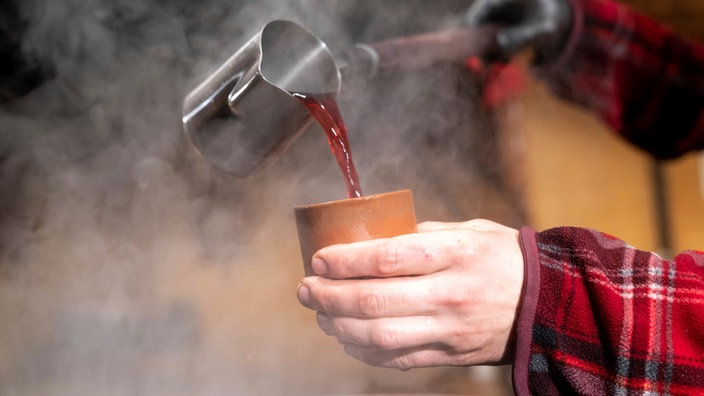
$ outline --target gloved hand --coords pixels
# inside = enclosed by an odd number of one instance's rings
[[[468,26],[479,26],[489,24],[494,24],[501,27],[497,35],[497,42],[502,52],[501,56],[506,60],[523,49],[532,48],[536,51],[535,63],[541,63],[554,58],[560,53],[567,39],[572,22],[572,10],[568,0],[475,0],[464,17],[464,24]]]

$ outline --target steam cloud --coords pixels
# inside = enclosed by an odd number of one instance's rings
[[[293,205],[344,197],[344,185],[321,132],[314,125],[268,169],[249,179],[239,181],[212,168],[194,153],[184,139],[180,123],[181,102],[188,89],[272,18],[295,19],[320,35],[336,53],[359,41],[369,41],[456,25],[469,1],[414,1],[356,2],[341,0],[263,0],[237,1],[36,0],[18,3],[27,24],[22,47],[54,70],[53,77],[28,95],[0,108],[0,395],[130,394],[139,395],[295,394],[426,391],[452,391],[452,384],[467,381],[463,369],[430,369],[401,373],[367,367],[344,355],[340,347],[317,330],[313,316],[295,301],[295,289],[302,272],[292,214]],[[488,213],[509,224],[519,218],[497,175],[479,157],[493,155],[489,121],[477,105],[475,82],[452,65],[427,71],[405,72],[344,86],[339,99],[349,129],[352,149],[364,191],[369,194],[399,188],[414,188],[420,219],[459,220]]]

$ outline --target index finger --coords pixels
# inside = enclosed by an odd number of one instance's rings
[[[403,235],[396,237],[329,246],[320,250],[313,256],[312,263],[313,272],[321,276],[333,279],[362,278],[367,277],[389,277],[423,275],[440,271],[447,268],[450,264],[451,253],[462,248],[463,240],[448,231],[440,231]]]

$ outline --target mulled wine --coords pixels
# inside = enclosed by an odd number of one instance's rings
[[[336,99],[335,94],[292,93],[292,95],[302,101],[308,109],[310,113],[318,122],[326,134],[328,142],[342,172],[345,179],[348,198],[357,198],[363,195],[361,189],[357,173],[352,158],[346,127],[342,119]]]

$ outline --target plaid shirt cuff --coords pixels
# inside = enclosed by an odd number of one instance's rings
[[[512,376],[513,384],[516,395],[529,395],[528,372],[532,341],[532,331],[536,311],[539,299],[540,283],[540,271],[539,254],[536,239],[536,231],[529,227],[523,227],[520,231],[520,242],[524,257],[524,281],[521,302],[517,319],[515,353]]]

